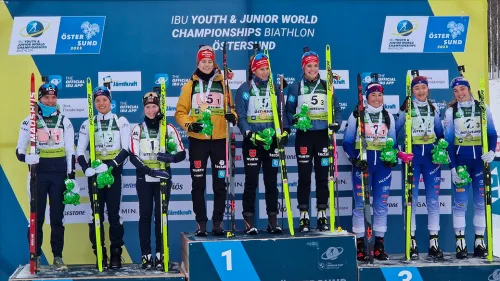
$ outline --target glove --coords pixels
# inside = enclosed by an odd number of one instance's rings
[[[293,119],[292,124],[293,126],[297,125],[299,118],[299,116],[294,116]]]
[[[93,170],[95,169],[89,167],[89,169],[88,167],[85,171],[85,176],[90,177],[94,176],[96,174],[96,170]]]
[[[264,140],[256,133],[251,131],[249,131],[246,137],[252,142],[254,146],[264,146],[265,144]]]
[[[100,174],[108,170],[108,166],[104,163],[100,164],[96,169],[95,167],[95,172],[98,174]]]
[[[176,156],[168,153],[163,153],[159,152],[158,154],[157,152],[157,160],[166,163],[170,163],[174,162]]]
[[[188,128],[188,132],[200,133],[203,129],[203,124],[199,122],[194,122],[190,124],[189,124]]]
[[[490,163],[494,160],[495,156],[495,152],[490,150],[491,151],[489,151],[481,156],[481,159],[485,162]]]
[[[236,117],[231,111],[230,113],[226,113],[224,116],[227,121],[232,123],[234,127],[235,124],[236,126]]]
[[[348,159],[354,166],[361,170],[364,170],[368,168],[368,164],[366,160],[361,160],[357,158],[352,157]]]
[[[287,130],[284,130],[279,138],[279,141],[282,146],[286,146],[288,142],[289,136],[289,134]]]
[[[75,178],[75,172],[73,171],[69,173],[67,173],[67,177],[70,179],[74,180]]]
[[[463,181],[459,176],[456,171],[456,168],[452,168],[451,171],[452,178],[452,182],[456,185],[462,183]]]
[[[165,170],[151,170],[148,174],[149,176],[157,178],[166,179],[168,179],[167,180],[171,178],[171,174]]]
[[[339,124],[335,122],[335,123],[330,124],[329,123],[328,128],[331,130],[335,133],[339,131],[340,127],[340,125]]]
[[[79,193],[80,189],[80,187],[77,181],[73,179],[71,179],[71,183],[72,182],[74,186],[72,190],[70,190],[74,193]]]
[[[409,96],[408,95],[402,104],[400,108],[400,111],[406,111],[407,109],[407,105],[408,99],[411,97]]]
[[[406,164],[413,160],[414,155],[411,153],[407,153],[400,151],[398,151],[397,155],[399,159],[400,159]]]
[[[29,164],[30,165],[37,164],[39,163],[39,159],[40,159],[39,155],[33,154],[27,154],[25,157],[25,163]]]

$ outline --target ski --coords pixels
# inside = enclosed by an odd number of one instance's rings
[[[30,274],[34,274],[39,271],[37,263],[37,218],[36,220],[37,214],[37,183],[36,185],[37,177],[37,164],[29,165],[30,177],[30,213],[29,228],[30,232],[29,237],[30,259]],[[35,76],[33,72],[31,75],[30,90],[30,154],[36,154],[37,128],[37,115],[38,117],[37,108],[37,95],[35,91]]]
[[[288,183],[286,161],[285,149],[280,143],[277,137],[277,145],[279,153],[279,159],[281,171],[283,194],[284,192],[287,215],[288,224],[291,237],[294,236],[293,216],[291,206],[289,190]],[[264,53],[267,57],[269,62],[269,67],[270,73],[268,83],[268,87],[270,92],[270,96],[276,136],[280,136],[282,133],[282,129],[280,123],[277,106],[277,97],[275,91],[269,53],[267,48],[266,50],[265,48]]]
[[[411,231],[413,192],[414,185],[413,180],[414,180],[413,165],[412,160],[406,164],[404,164],[405,178],[405,202],[406,206],[405,215],[405,259],[410,261],[411,257],[410,255],[411,245]],[[417,70],[412,70],[411,75],[407,72],[406,79],[406,102],[405,125],[405,153],[412,153],[412,104],[412,93],[411,84],[412,76],[419,75]]]
[[[366,169],[362,170],[361,183],[361,191],[363,195],[364,209],[365,234],[368,250],[369,258],[369,262],[373,264],[373,245],[371,212],[370,193],[370,189],[368,169],[367,167]],[[363,90],[361,76],[358,72],[357,76],[358,98],[358,106],[357,110],[358,118],[358,133],[360,148],[360,160],[367,160],[367,154],[366,149],[367,145],[365,135],[364,107],[363,94]]]
[[[168,180],[163,178],[160,179],[161,207],[161,226],[163,249],[163,268],[164,272],[169,272],[169,255],[168,232],[168,209],[170,197],[170,193],[168,189]],[[161,153],[166,153],[166,139],[168,136],[167,128],[166,101],[166,79],[160,83],[160,111],[163,115],[163,117],[160,121],[159,136],[160,134],[160,144],[159,149]],[[165,162],[159,161],[160,169],[165,170],[167,166]],[[158,87],[155,87],[154,90],[158,92]]]
[[[492,221],[491,206],[492,202],[491,183],[491,175],[490,164],[484,161],[483,162],[484,189],[486,224],[487,240],[488,244],[487,249],[487,258],[489,262],[493,261],[493,246],[492,225]],[[485,85],[484,78],[485,77],[481,76],[480,81],[480,88],[478,92],[479,100],[479,105],[481,109],[481,133],[483,154],[488,153],[489,149],[488,145],[487,126],[487,117],[485,97]]]
[[[100,221],[98,194],[98,191],[96,183],[96,176],[92,176],[91,179],[92,186],[91,187],[93,202],[92,207],[94,216],[94,220],[96,240],[97,261],[98,265],[98,269],[101,273],[103,271],[102,258],[103,260],[102,251],[101,239],[100,230],[101,226]],[[95,140],[94,131],[95,133],[93,107],[94,107],[92,86],[91,79],[87,78],[86,82],[87,90],[88,112],[88,118],[89,146],[89,150],[90,166],[95,159]]]
[[[283,118],[284,120],[284,114],[284,106],[285,108],[284,101],[284,93],[285,81],[283,75],[280,75],[280,125],[282,129],[284,126]],[[284,214],[283,209],[284,200],[284,196],[283,187],[281,190],[281,225],[282,229],[284,228],[283,223],[284,225],[284,217],[283,219]]]
[[[235,144],[235,136],[233,132],[233,125],[230,121],[226,121],[226,178],[226,191],[228,195],[226,198],[227,201],[226,206],[229,206],[230,215],[231,219],[231,225],[228,229],[226,235],[228,238],[234,236],[236,231],[235,218],[235,205],[234,182],[234,173],[235,165],[234,167]],[[223,61],[224,81],[225,85],[224,98],[224,113],[226,114],[231,113],[231,95],[229,83],[229,70],[227,64],[227,53],[226,42],[224,42],[223,49]]]
[[[336,143],[336,137],[333,132],[329,125],[328,131],[329,143],[328,147],[329,153],[329,189],[330,211],[330,231],[334,233],[335,223],[336,208],[335,201],[335,196],[334,192],[336,185],[336,180],[335,176],[336,168],[336,150],[333,149]],[[335,116],[333,101],[333,79],[334,79],[331,66],[331,60],[330,45],[326,45],[326,59],[327,93],[328,121],[328,125],[333,124],[334,122],[334,114]]]

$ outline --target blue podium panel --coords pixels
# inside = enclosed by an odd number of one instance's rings
[[[357,280],[355,236],[346,232],[333,234],[317,232],[306,234],[297,234],[293,237],[287,234],[273,235],[261,231],[257,236],[249,236],[238,232],[234,238],[197,237],[190,233],[181,233],[183,269],[190,281],[283,281],[324,280],[341,280],[348,281]]]
[[[373,266],[362,263],[358,263],[358,275],[359,281],[432,281],[436,280],[443,281],[483,281],[500,281],[500,259],[496,258],[491,263],[483,259],[473,258],[471,254],[467,260],[457,260],[454,253],[446,253],[443,261],[441,261],[425,258],[426,254],[422,253],[420,260],[414,261],[403,261],[403,255],[398,255],[390,256],[391,261],[375,261]]]
[[[42,281],[49,280],[70,281],[74,280],[83,281],[107,280],[120,281],[154,281],[158,280],[175,281],[184,281],[185,279],[184,275],[179,272],[179,264],[173,263],[169,273],[152,270],[142,270],[139,265],[124,265],[120,270],[113,270],[109,269],[101,272],[95,269],[95,265],[69,265],[67,271],[57,271],[51,266],[41,266],[41,271],[34,275],[31,275],[29,271],[29,265],[19,266],[14,273],[10,276],[9,281],[18,281],[25,280]]]

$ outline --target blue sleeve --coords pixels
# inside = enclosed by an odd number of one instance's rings
[[[357,128],[357,119],[353,117],[355,116],[351,113],[348,119],[346,127],[344,134],[343,144],[343,148],[345,152],[348,156],[350,158],[356,158],[357,156],[355,151],[355,147]]]
[[[235,102],[236,112],[238,116],[238,128],[239,128],[242,135],[244,136],[246,131],[249,130],[251,131],[251,127],[247,121],[247,119],[248,99],[245,99],[243,96],[245,93],[249,95],[249,91],[248,93],[249,87],[248,82],[244,82],[238,89],[236,93]]]
[[[434,105],[436,109],[435,112],[434,125],[434,132],[436,136],[437,139],[440,139],[444,137],[444,132],[440,115],[439,111],[437,109],[438,108],[437,105]]]
[[[492,117],[490,109],[488,107],[486,108],[487,112],[487,126],[488,146],[488,150],[491,151],[496,151],[497,138],[497,134],[496,130]]]
[[[454,142],[455,137],[454,132],[453,112],[453,108],[448,108],[445,113],[444,128],[444,137],[445,139],[448,143],[448,152],[450,160],[449,166],[451,170],[452,169],[456,167],[455,147]]]
[[[406,112],[404,111],[399,111],[399,113],[397,114],[395,130],[396,132],[396,136],[398,136],[399,135],[402,128],[404,127],[406,119]]]
[[[396,149],[398,149],[398,144],[396,134],[396,123],[394,117],[391,113],[389,113],[390,125],[388,129],[388,137],[392,138],[394,140],[394,144],[393,148]]]
[[[291,128],[293,121],[293,115],[296,113],[297,103],[299,86],[298,88],[298,82],[296,82],[289,86],[288,95],[285,108],[286,115],[288,123]]]
[[[334,122],[338,123],[340,125],[342,124],[342,120],[341,113],[342,115],[342,110],[340,106],[337,98],[335,94],[333,98],[334,102],[334,111],[335,115],[334,118]]]

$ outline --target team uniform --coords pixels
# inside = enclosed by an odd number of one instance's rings
[[[396,134],[394,117],[390,114],[381,106],[376,108],[367,104],[364,111],[365,129],[365,137],[367,144],[366,151],[367,159],[363,160],[359,159],[360,149],[360,143],[358,131],[357,111],[353,112],[349,117],[344,137],[343,148],[349,159],[353,165],[352,170],[353,193],[355,204],[353,211],[353,231],[356,235],[358,252],[357,256],[358,260],[363,260],[367,257],[366,248],[364,241],[365,230],[364,217],[364,200],[362,191],[361,180],[362,171],[367,164],[369,176],[369,182],[365,184],[365,188],[371,188],[371,193],[373,197],[373,205],[372,203],[374,217],[373,228],[375,237],[374,254],[375,258],[382,260],[389,259],[384,249],[384,236],[387,229],[388,200],[392,177],[391,174],[392,167],[397,164],[384,162],[380,159],[381,151],[386,145],[385,144],[388,138],[392,138],[395,142],[393,148],[397,148]],[[375,83],[368,85],[366,90],[367,96],[372,92],[379,92],[383,93],[383,89],[381,85]],[[397,157],[406,158],[406,154],[399,152]]]
[[[93,202],[91,177],[108,170],[108,167],[113,167],[112,174],[114,178],[114,183],[109,187],[98,189],[99,210],[100,214],[101,225],[104,225],[104,209],[106,205],[109,224],[110,250],[110,267],[116,269],[121,267],[121,259],[124,231],[123,222],[120,215],[120,207],[122,191],[122,181],[121,176],[123,169],[123,165],[129,154],[128,151],[130,139],[130,128],[129,123],[125,117],[120,117],[110,112],[105,114],[99,113],[95,117],[95,127],[94,132],[89,132],[88,120],[84,121],[80,128],[77,149],[77,159],[79,164],[87,177],[89,177],[88,183],[89,189],[89,197],[92,204]],[[93,133],[95,140],[95,154],[97,160],[102,160],[102,164],[95,169],[91,167],[86,157],[86,152],[89,145],[89,133]],[[95,254],[97,255],[94,219],[93,213],[89,225],[89,237]],[[107,267],[107,253],[104,240],[104,227],[101,227],[101,240],[103,252],[103,267]],[[111,100],[109,90],[105,87],[99,87],[94,92],[94,97],[101,95],[107,96]]]
[[[75,184],[74,177],[74,129],[69,119],[60,113],[56,106],[47,106],[38,101],[39,108],[37,121],[36,148],[37,154],[25,154],[30,144],[30,116],[23,120],[21,124],[16,150],[16,155],[19,161],[29,164],[37,164],[36,183],[37,232],[36,243],[38,256],[37,263],[39,268],[41,249],[43,238],[43,226],[45,218],[45,212],[48,194],[50,209],[49,213],[51,230],[51,237],[50,241],[56,269],[61,270],[67,269],[62,260],[62,255],[64,244],[64,235],[65,229],[63,222],[65,206],[64,204],[65,178],[71,178]],[[40,87],[38,95],[39,99],[45,95],[57,95],[57,87],[53,84],[45,84]],[[30,194],[29,185],[30,181],[28,176],[28,194]],[[28,228],[28,241],[29,239],[29,226]]]
[[[270,94],[270,90],[268,86],[268,80],[263,80],[255,75],[252,75],[252,79],[242,84],[238,89],[236,95],[236,110],[239,117],[238,126],[244,136],[242,147],[245,175],[245,180],[243,198],[243,215],[245,223],[245,232],[251,235],[258,234],[254,219],[255,209],[256,192],[258,187],[259,175],[262,166],[265,190],[266,210],[268,217],[268,224],[267,231],[271,233],[282,233],[282,230],[277,221],[278,209],[278,196],[277,179],[279,164],[279,155],[277,147],[277,139],[275,135],[269,149],[265,150],[263,141],[258,134],[268,128],[274,128],[274,118],[271,105]],[[260,68],[270,66],[267,57],[263,54],[258,54],[252,59],[251,66],[251,71],[253,72]],[[280,111],[280,100],[277,94],[278,113]],[[288,126],[285,119],[284,131],[287,131]],[[286,142],[287,137],[281,139],[282,143]],[[274,85],[276,93],[280,90]],[[288,135],[288,131],[284,134]]]
[[[444,129],[445,139],[449,142],[448,150],[450,158],[450,163],[449,165],[452,170],[453,192],[454,197],[453,208],[453,223],[456,234],[456,255],[458,259],[466,258],[468,253],[465,241],[465,215],[467,208],[469,190],[473,189],[474,212],[473,223],[475,230],[475,239],[474,256],[485,257],[487,253],[484,241],[484,233],[486,225],[485,218],[484,186],[483,161],[490,162],[494,160],[497,137],[497,134],[489,108],[486,108],[487,118],[487,123],[488,153],[482,156],[481,123],[481,110],[478,102],[473,99],[471,94],[471,100],[464,102],[455,102],[447,109],[445,115]],[[473,182],[462,187],[455,186],[462,181],[458,176],[456,170],[457,166],[465,166]],[[471,88],[468,82],[465,78],[459,77],[452,81],[452,88],[462,85]]]
[[[142,258],[142,269],[149,269],[153,267],[153,263],[151,253],[151,219],[154,205],[154,220],[156,244],[156,253],[154,265],[158,270],[163,270],[163,245],[161,225],[161,209],[160,178],[167,178],[167,199],[170,199],[170,191],[172,185],[170,163],[176,163],[185,159],[186,155],[181,139],[176,129],[170,123],[167,127],[167,134],[165,138],[170,138],[176,145],[176,150],[169,153],[161,153],[159,145],[160,143],[159,125],[161,118],[166,118],[160,113],[154,120],[144,116],[144,121],[134,127],[131,133],[130,148],[130,161],[136,168],[136,189],[139,201],[139,235]],[[150,103],[159,104],[157,96],[151,99],[156,102],[146,100],[144,105]],[[160,170],[160,161],[166,162],[166,170]]]
[[[286,104],[286,110],[288,122],[295,125],[294,115],[300,112],[300,107],[304,104],[308,104],[309,108],[312,128],[304,131],[297,128],[296,132],[295,147],[295,152],[297,157],[298,173],[298,187],[297,191],[298,207],[300,211],[300,232],[307,232],[310,230],[309,213],[309,208],[313,162],[316,182],[316,208],[318,213],[317,228],[322,231],[329,230],[328,220],[326,216],[326,209],[328,208],[329,192],[328,186],[329,168],[329,153],[328,148],[330,140],[328,134],[328,113],[327,90],[326,81],[320,79],[319,75],[315,80],[309,80],[304,76],[299,82],[291,85],[288,92],[288,98]],[[333,98],[334,122],[333,126],[335,133],[340,127],[341,121],[341,110],[336,97]]]
[[[198,69],[187,83],[183,85],[176,108],[175,117],[177,124],[187,131],[189,142],[189,151],[190,169],[192,181],[192,193],[193,208],[197,224],[196,235],[203,236],[207,235],[206,225],[208,220],[204,195],[206,187],[206,170],[208,158],[210,157],[212,166],[212,186],[214,194],[214,205],[212,218],[213,224],[212,233],[217,236],[225,235],[222,225],[225,209],[226,189],[225,185],[226,169],[226,120],[236,125],[236,113],[233,108],[229,114],[224,115],[224,94],[226,90],[220,70],[216,65],[212,73],[207,74]],[[213,124],[213,131],[211,137],[201,133],[203,126],[198,120],[205,109],[209,109],[211,113],[211,120]],[[211,47],[205,46],[198,51],[197,62],[205,58],[215,59],[215,55]],[[232,109],[233,107],[232,96],[230,103]]]
[[[444,137],[443,129],[439,111],[437,105],[433,104],[429,101],[420,101],[415,98],[412,102],[412,108],[415,113],[412,117],[412,151],[414,155],[413,161],[413,183],[412,206],[416,206],[418,202],[418,189],[421,174],[425,185],[426,202],[428,214],[428,229],[430,233],[429,256],[437,258],[443,258],[443,254],[438,245],[438,233],[440,229],[440,219],[439,198],[441,178],[441,165],[433,163],[431,152],[438,140]],[[410,253],[411,259],[417,259],[419,255],[415,237],[416,223],[415,217],[417,208],[413,207],[412,210],[411,231],[412,241]],[[397,118],[396,129],[396,136],[404,128],[406,119],[405,109],[400,111]],[[428,84],[426,78],[418,76],[412,80],[412,87],[418,84]]]

